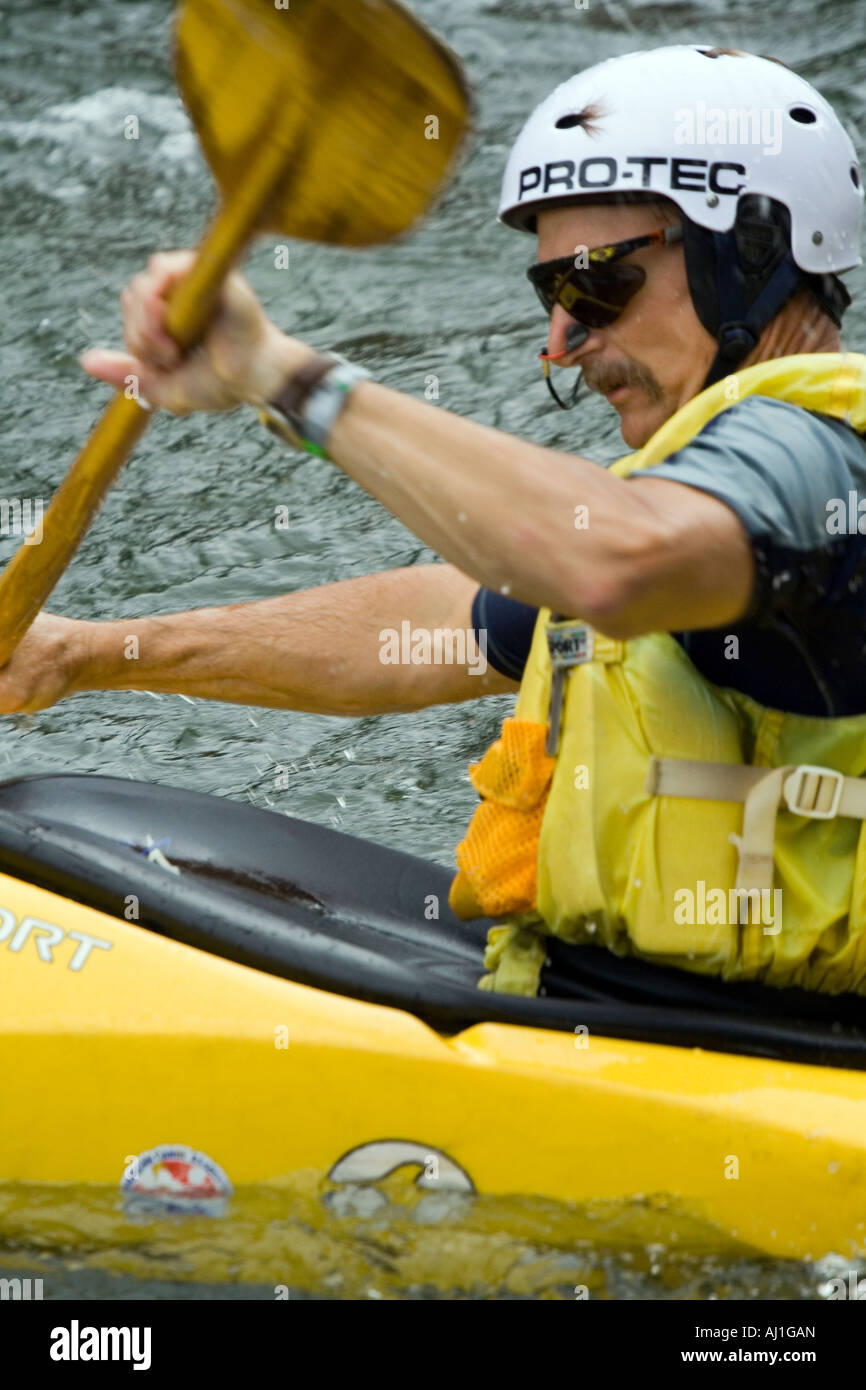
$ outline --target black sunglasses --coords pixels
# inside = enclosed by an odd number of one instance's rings
[[[572,351],[584,341],[590,329],[607,327],[614,323],[628,303],[645,283],[647,273],[639,266],[614,264],[631,253],[646,246],[674,243],[683,240],[683,227],[678,225],[664,228],[650,234],[587,250],[586,255],[589,265],[577,266],[575,257],[570,256],[536,264],[528,269],[527,274],[547,314],[551,313],[557,303],[576,321],[567,331],[567,351]],[[560,408],[568,410],[576,404],[582,377],[578,374],[569,402],[563,401],[555,389],[550,373],[550,359],[544,348],[540,354],[546,384],[553,399]]]
[[[588,265],[577,266],[578,256],[570,256],[536,264],[528,268],[527,275],[547,313],[551,313],[556,304],[561,305],[570,315],[588,328],[602,328],[611,325],[645,282],[646,272],[639,266],[614,264],[639,249],[652,245],[667,244],[683,240],[683,227],[679,225],[664,228],[650,234],[587,250],[585,254]]]

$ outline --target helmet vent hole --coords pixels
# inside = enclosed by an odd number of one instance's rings
[[[602,117],[603,112],[600,103],[590,103],[581,110],[566,112],[555,121],[555,129],[570,129],[576,127],[580,127],[586,131],[588,135],[594,135],[598,133],[597,121]]]
[[[860,189],[861,183],[858,166],[855,164],[850,165],[850,177],[855,188]]]
[[[795,106],[790,108],[788,113],[790,118],[798,123],[805,124],[814,124],[817,120],[816,114],[811,108],[804,106]]]

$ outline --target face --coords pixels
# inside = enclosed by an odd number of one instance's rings
[[[566,353],[566,333],[573,320],[560,305],[555,305],[550,320],[547,351],[552,356],[565,352],[555,366],[581,367],[588,388],[606,396],[620,415],[622,437],[630,448],[640,448],[661,425],[700,390],[716,352],[716,343],[697,318],[688,289],[682,243],[641,248],[622,263],[642,266],[647,280],[611,327],[591,330],[581,347]],[[592,248],[653,232],[666,223],[655,207],[628,205],[577,205],[538,213],[538,261],[574,256],[578,247]]]

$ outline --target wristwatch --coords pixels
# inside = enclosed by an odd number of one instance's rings
[[[259,410],[259,417],[264,426],[294,447],[327,459],[327,439],[353,388],[360,380],[371,379],[368,372],[338,356],[330,354],[316,354],[293,375],[277,395],[265,403]]]

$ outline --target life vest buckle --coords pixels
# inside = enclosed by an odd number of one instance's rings
[[[788,809],[798,815],[815,819],[832,819],[838,814],[845,783],[845,776],[837,770],[819,766],[802,764],[798,766],[788,775],[783,784],[783,796]]]

